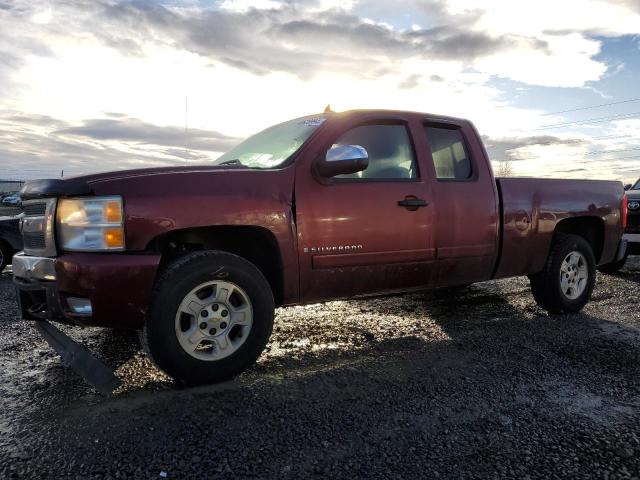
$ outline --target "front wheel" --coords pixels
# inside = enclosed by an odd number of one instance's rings
[[[11,254],[10,250],[9,249],[4,242],[0,241],[0,274],[8,264],[10,260]]]
[[[529,277],[533,296],[539,306],[551,313],[577,313],[584,307],[590,298],[595,284],[596,272],[596,265],[594,255],[590,244],[580,236],[568,234],[555,234],[547,262],[543,271]]]
[[[265,347],[272,330],[274,313],[274,300],[269,284],[261,272],[253,264],[238,256],[221,251],[200,251],[185,256],[172,263],[157,281],[154,297],[142,335],[143,345],[147,353],[158,367],[179,382],[190,384],[202,384],[218,382],[231,378],[254,363]]]

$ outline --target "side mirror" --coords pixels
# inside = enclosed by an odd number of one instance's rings
[[[631,189],[632,185],[633,184],[625,184],[624,186],[624,190],[626,191]]]
[[[343,145],[341,146],[335,146],[328,150],[325,158],[317,162],[317,171],[322,177],[329,178],[343,174],[350,174],[365,170],[368,166],[369,161],[366,149],[358,145]]]

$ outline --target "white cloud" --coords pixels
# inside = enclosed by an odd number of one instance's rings
[[[278,8],[283,5],[280,1],[274,0],[225,0],[221,3],[220,8],[236,12],[246,12],[252,8],[257,9],[273,9]]]
[[[357,0],[319,0],[319,4],[318,9],[321,10],[339,9],[344,10],[352,10],[355,5],[360,2]]]
[[[601,0],[538,0],[534,2],[506,0],[484,0],[480,2],[473,0],[448,0],[445,4],[449,13],[456,14],[467,12],[482,12],[476,28],[493,32],[498,35],[512,33],[528,36],[535,36],[552,31],[561,32],[574,31],[591,32],[604,35],[617,35],[638,33],[640,22],[640,10],[636,0],[621,1]],[[634,1],[637,6],[633,8]]]
[[[614,126],[614,131],[616,135],[622,135],[630,137],[637,139],[640,139],[640,119],[628,119],[626,120],[619,120],[612,122]]]
[[[53,11],[51,7],[47,7],[43,9],[34,13],[31,19],[34,23],[39,24],[46,24],[50,23],[53,17]]]
[[[473,65],[482,71],[532,85],[559,87],[580,87],[591,81],[598,81],[605,73],[608,67],[603,61],[594,59],[600,50],[600,41],[592,39],[597,35],[612,36],[640,33],[640,3],[633,7],[635,0],[619,0],[615,2],[603,0],[541,0],[534,2],[506,0],[449,0],[442,5],[450,15],[475,15],[476,20],[471,28],[476,31],[491,32],[494,36],[510,35],[536,39],[547,44],[545,49],[532,48],[528,43],[521,43],[507,52],[499,52],[487,58],[478,58]]]
[[[225,0],[220,4],[220,8],[237,12],[246,12],[252,9],[264,10],[281,8],[289,6],[293,2],[289,2],[282,0]],[[347,11],[352,9],[359,2],[356,0],[317,0],[313,1],[303,2],[303,6],[305,6],[311,11],[342,10]]]
[[[529,84],[552,87],[583,87],[586,82],[599,80],[607,70],[607,66],[600,61],[596,61],[593,57],[600,52],[600,42],[588,39],[577,33],[570,34],[554,35],[541,34],[538,38],[548,44],[546,49],[532,49],[528,45],[505,52],[476,60],[475,67],[481,71]]]
[[[610,2],[583,0],[524,2],[493,0],[404,1],[397,4],[398,14],[411,3],[424,5],[425,18],[412,18],[401,28],[391,18],[365,18],[353,12],[364,11],[367,2],[328,0],[287,1],[283,0],[225,0],[219,8],[204,8],[197,2],[167,8],[156,2],[99,2],[90,9],[81,3],[25,2],[0,13],[0,112],[17,111],[34,118],[41,114],[75,126],[106,116],[104,112],[121,112],[144,123],[170,129],[185,125],[185,100],[187,96],[189,128],[221,132],[232,137],[243,137],[276,122],[322,110],[328,102],[338,111],[353,108],[383,108],[416,110],[472,118],[482,133],[498,139],[541,125],[540,111],[512,107],[492,79],[500,77],[532,85],[569,88],[580,87],[603,78],[609,65],[597,56],[602,46],[593,34],[640,33],[640,9],[634,10],[633,0]],[[614,168],[635,175],[627,162],[586,155],[594,145],[521,145],[515,151],[522,159],[515,170],[520,174],[602,175],[617,179]],[[75,137],[55,133],[64,154],[49,155],[57,162],[75,162],[76,168],[103,148],[110,166],[132,165],[116,161],[118,155],[131,154],[133,163],[180,161],[180,149],[170,151],[160,142],[143,146],[132,141]],[[22,132],[26,125],[17,121],[13,127],[5,121],[3,151],[15,150],[4,156],[16,162],[36,157],[35,147],[10,143],[11,130]],[[55,148],[42,140],[50,133],[29,126],[31,137],[16,137],[50,151]],[[615,124],[615,130],[639,137],[638,126],[632,122]],[[546,117],[546,123],[563,122],[562,117]]]

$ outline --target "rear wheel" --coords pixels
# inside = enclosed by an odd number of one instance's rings
[[[543,271],[529,277],[533,295],[538,305],[551,313],[575,313],[580,311],[590,299],[595,283],[596,271],[595,260],[591,246],[585,239],[577,235],[563,234],[555,234],[547,262]]]
[[[159,368],[178,381],[190,384],[212,383],[228,379],[239,373],[255,362],[265,347],[272,330],[274,311],[274,300],[269,284],[260,271],[253,264],[238,256],[220,251],[203,251],[190,254],[177,260],[167,268],[157,283],[154,298],[142,336],[143,345],[149,355]]]

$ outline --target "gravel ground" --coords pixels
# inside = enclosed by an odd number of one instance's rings
[[[142,354],[135,333],[91,329],[65,329],[116,368],[124,383],[112,398],[101,397],[62,363],[30,324],[16,319],[14,294],[9,273],[0,277],[0,478],[228,478],[232,477],[287,478],[627,478],[640,477],[640,313],[637,300],[640,266],[637,256],[619,276],[600,275],[593,299],[582,315],[548,316],[533,303],[526,278],[478,284],[470,288],[279,309],[271,345],[254,368],[229,383],[181,390],[148,363]]]

